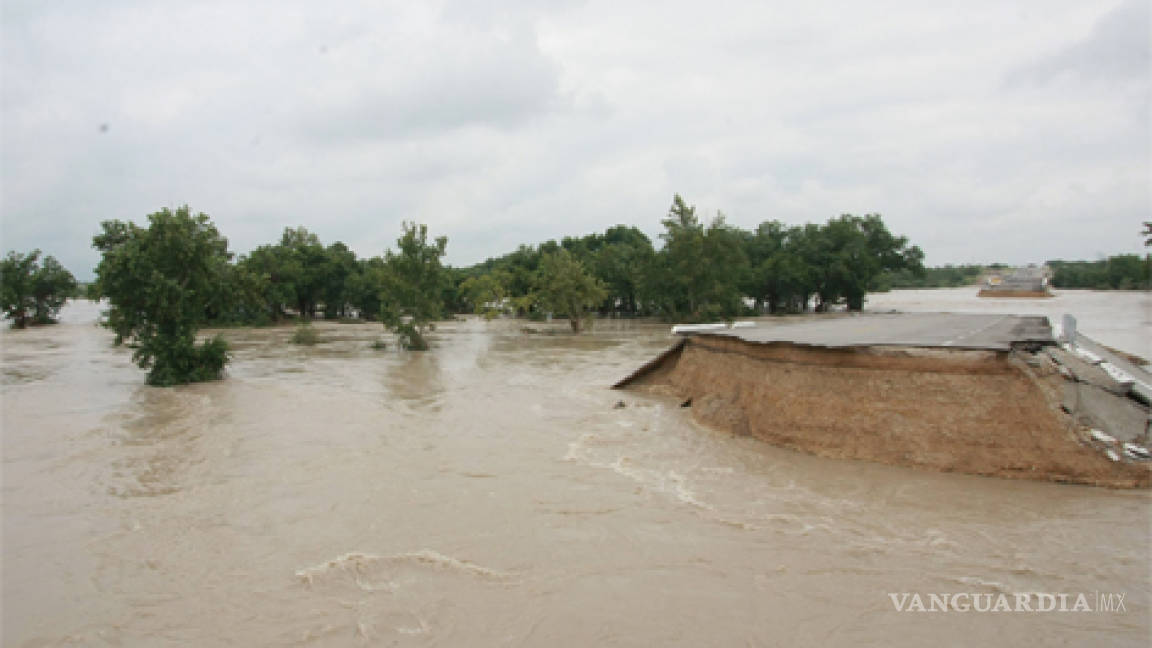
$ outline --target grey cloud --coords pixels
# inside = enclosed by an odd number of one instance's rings
[[[1087,38],[1064,47],[1044,57],[1015,69],[1006,77],[1009,85],[1050,82],[1062,76],[1071,75],[1090,81],[1147,83],[1152,67],[1152,37],[1152,14],[1148,0],[1128,0],[1115,7],[1097,21]]]
[[[313,136],[399,139],[472,127],[511,129],[562,106],[559,90],[559,66],[540,50],[534,25],[524,21],[502,21],[497,24],[436,23],[431,33],[393,34],[385,38],[362,38],[345,46],[344,58],[331,67],[324,78],[315,79],[316,100],[305,109],[304,126]]]
[[[652,4],[624,2],[346,2],[333,9],[308,1],[245,2],[206,0],[194,3],[6,3],[0,34],[2,52],[0,232],[4,249],[44,248],[82,276],[97,262],[89,240],[103,218],[139,219],[158,208],[186,203],[211,215],[239,253],[276,238],[284,225],[305,225],[328,241],[343,240],[361,255],[379,254],[396,240],[401,219],[418,219],[449,238],[449,261],[465,265],[530,242],[627,223],[655,235],[673,192],[680,192],[709,216],[722,209],[733,223],[748,228],[769,217],[795,223],[875,210],[926,250],[930,264],[969,260],[1035,261],[1057,255],[1139,251],[1132,224],[1150,212],[1147,110],[1133,109],[1150,90],[1137,56],[1147,48],[1146,8],[1130,2],[1101,18],[1079,0],[973,0],[944,10],[924,2],[766,4],[752,1],[711,6],[688,0]],[[1009,91],[999,84],[1006,70],[1028,70]]]

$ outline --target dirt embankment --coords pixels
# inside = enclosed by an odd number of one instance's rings
[[[978,297],[996,297],[1019,298],[1046,298],[1055,296],[1051,292],[1043,291],[1013,290],[983,289],[978,292]]]
[[[688,339],[627,381],[628,386],[689,400],[694,417],[703,424],[759,438],[772,444],[827,457],[857,459],[990,476],[1080,483],[1119,487],[1148,487],[1152,471],[1148,464],[1113,462],[1081,440],[1068,416],[1059,409],[1062,378],[1055,367],[1038,363],[1033,368],[1008,352],[907,348],[822,348],[781,343],[757,344],[730,338],[699,336]]]

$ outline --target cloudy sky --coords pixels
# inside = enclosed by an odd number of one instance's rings
[[[162,207],[186,204],[211,216],[239,253],[276,240],[285,225],[309,227],[326,243],[341,239],[362,256],[379,254],[396,240],[402,220],[416,220],[449,237],[448,261],[462,266],[549,238],[590,233],[618,223],[636,225],[654,237],[676,191],[709,217],[722,210],[730,222],[749,229],[761,221],[820,222],[842,213],[881,212],[890,228],[923,247],[929,264],[1081,258],[1140,251],[1140,221],[1152,219],[1149,0],[1049,0],[725,2],[504,2],[467,0],[438,2],[176,2],[3,0],[0,243],[5,250],[43,248],[85,279],[98,259],[89,244],[102,219],[138,220]]]

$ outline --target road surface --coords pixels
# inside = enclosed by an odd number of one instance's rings
[[[713,330],[701,334],[730,336],[751,342],[785,342],[828,347],[892,346],[934,347],[968,349],[1010,350],[1013,343],[1031,342],[1054,343],[1047,317],[991,314],[908,313],[904,314],[864,314],[818,320],[804,319],[793,322],[759,321],[755,327]]]

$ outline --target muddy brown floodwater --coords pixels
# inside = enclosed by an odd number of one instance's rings
[[[379,325],[321,323],[317,328],[325,342],[309,348],[289,344],[292,328],[225,331],[236,351],[225,381],[166,389],[148,388],[125,350],[110,347],[111,335],[93,324],[98,308],[85,302],[69,305],[59,326],[2,334],[3,645],[583,646],[598,645],[1147,645],[1150,635],[1150,493],[1012,481],[817,458],[699,427],[673,402],[607,388],[670,344],[665,325],[603,321],[587,336],[522,334],[516,322],[471,320],[441,325],[427,354],[371,350]],[[1122,612],[897,612],[889,594],[1023,593],[1124,594]],[[1147,327],[1141,305],[1129,317],[1129,335]]]

